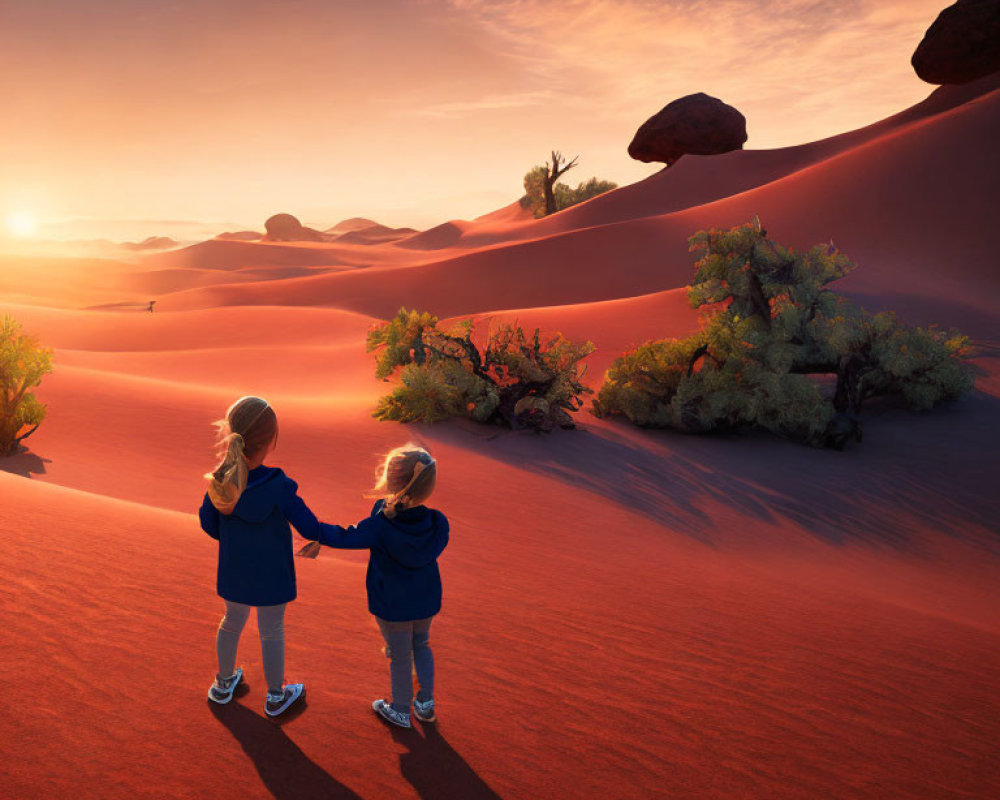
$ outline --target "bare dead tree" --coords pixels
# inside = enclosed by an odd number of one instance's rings
[[[559,151],[551,151],[551,163],[547,162],[545,166],[546,172],[544,180],[544,190],[546,210],[546,216],[555,213],[557,209],[553,187],[560,176],[577,164],[578,155],[567,163]]]

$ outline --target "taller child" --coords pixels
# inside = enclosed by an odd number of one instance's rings
[[[229,702],[244,673],[235,666],[237,646],[252,607],[256,607],[267,689],[265,713],[274,717],[286,711],[304,692],[303,683],[284,685],[284,616],[286,607],[297,595],[290,523],[301,533],[315,538],[319,522],[297,493],[297,484],[280,469],[262,464],[276,444],[278,432],[276,413],[263,398],[248,396],[236,401],[217,424],[225,455],[214,471],[204,476],[211,481],[199,513],[202,529],[219,542],[217,590],[227,606],[217,634],[218,674],[208,693],[209,700],[222,705]]]

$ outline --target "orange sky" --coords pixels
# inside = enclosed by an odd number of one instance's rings
[[[0,223],[14,213],[37,217],[41,235],[132,238],[155,234],[198,235],[186,220],[204,221],[212,232],[235,225],[260,229],[266,216],[284,210],[322,228],[351,215],[420,227],[455,217],[471,218],[517,199],[523,173],[555,147],[580,158],[580,166],[566,177],[573,183],[594,175],[625,184],[659,169],[630,160],[625,149],[637,126],[671,99],[702,90],[738,107],[748,119],[749,148],[770,148],[812,140],[873,122],[921,99],[933,90],[911,71],[909,56],[946,0],[627,1],[623,0],[373,0],[369,2],[216,0],[0,0]]]

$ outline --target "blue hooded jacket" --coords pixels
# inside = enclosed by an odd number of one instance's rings
[[[278,468],[259,466],[249,472],[247,486],[230,515],[221,514],[214,506],[206,493],[199,515],[202,529],[219,542],[217,593],[226,600],[254,606],[276,605],[293,601],[297,595],[290,523],[304,536],[315,538],[320,523],[297,493],[297,484]]]
[[[449,522],[443,513],[421,505],[399,511],[391,520],[382,514],[384,500],[379,500],[375,504],[369,517],[347,528],[320,523],[316,536],[299,529],[305,538],[314,539],[327,546],[342,549],[371,549],[366,580],[369,610],[373,615],[388,621],[411,621],[433,616],[441,610],[442,588],[437,560],[449,542]]]

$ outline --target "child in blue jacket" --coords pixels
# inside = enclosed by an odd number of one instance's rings
[[[217,634],[218,674],[207,695],[213,703],[228,704],[243,676],[243,669],[235,667],[237,645],[252,608],[256,607],[268,691],[264,710],[270,717],[283,713],[304,693],[303,683],[284,685],[284,615],[287,604],[297,597],[290,522],[301,533],[315,539],[320,524],[297,493],[297,484],[279,469],[262,465],[276,443],[278,429],[275,412],[264,399],[244,396],[233,404],[219,423],[221,444],[226,447],[225,457],[214,471],[205,476],[211,481],[199,513],[202,529],[219,542],[217,590],[227,606]]]
[[[442,595],[441,579],[437,561],[449,541],[449,524],[444,514],[422,504],[430,497],[436,483],[436,462],[426,450],[415,445],[406,445],[390,452],[383,463],[375,493],[380,496],[369,517],[350,527],[322,524],[314,529],[300,531],[304,537],[334,548],[370,550],[366,581],[369,611],[375,616],[385,641],[385,652],[390,661],[392,701],[374,700],[373,710],[386,721],[405,728],[411,727],[410,708],[421,722],[434,722],[434,659],[429,643],[429,631],[433,617],[440,611]],[[412,675],[415,666],[420,689],[414,699]]]

